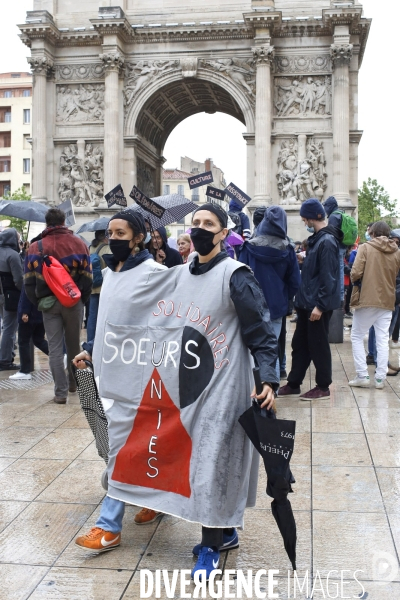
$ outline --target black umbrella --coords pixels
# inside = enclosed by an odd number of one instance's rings
[[[155,230],[162,226],[166,226],[170,224],[181,220],[188,214],[199,208],[195,203],[181,195],[177,194],[171,194],[152,198],[157,204],[165,209],[165,211],[162,217],[157,217],[138,205],[133,205],[135,209],[139,211],[145,218],[150,223],[151,227]]]
[[[91,362],[85,360],[87,368],[83,369],[78,369],[72,363],[72,369],[77,385],[77,389],[81,407],[83,411],[94,436],[97,450],[100,457],[104,459],[108,464],[109,441],[107,420],[102,403],[99,396],[94,376],[93,367]]]
[[[296,543],[297,539],[296,526],[291,505],[288,499],[288,493],[292,492],[291,483],[295,482],[289,464],[293,452],[295,433],[295,421],[281,420],[276,419],[274,411],[261,409],[256,401],[252,407],[243,413],[239,420],[250,440],[262,457],[267,475],[267,484],[266,493],[273,498],[271,505],[272,513],[276,521],[284,542],[285,549],[292,564],[293,569],[296,570]],[[261,392],[258,369],[254,369],[255,374],[257,393]]]
[[[0,201],[0,215],[2,215],[21,219],[27,221],[31,221],[45,223],[45,215],[49,208],[49,207],[34,201],[10,201]]]
[[[110,217],[101,217],[97,219],[86,223],[85,223],[79,227],[75,233],[79,234],[83,232],[92,232],[100,230],[106,230],[108,226],[109,220],[110,222]]]

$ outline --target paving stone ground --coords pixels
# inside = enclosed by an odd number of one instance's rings
[[[32,389],[0,389],[0,600],[135,600],[140,598],[140,570],[189,569],[195,564],[190,550],[199,540],[200,526],[168,516],[149,526],[139,527],[132,522],[138,507],[128,507],[125,515],[122,543],[119,549],[98,556],[82,553],[74,543],[75,536],[94,525],[104,493],[99,480],[105,463],[97,456],[90,430],[80,409],[77,394],[71,395],[66,406],[52,404],[52,384],[44,384]],[[400,376],[389,378],[383,390],[350,388],[347,381],[354,375],[349,331],[345,331],[345,343],[332,346],[334,379],[329,400],[306,402],[295,400],[278,400],[278,417],[297,420],[297,431],[292,469],[297,481],[291,500],[298,528],[297,563],[300,583],[309,575],[309,590],[297,591],[296,598],[362,598],[370,600],[400,600]],[[266,475],[261,470],[257,508],[246,511],[245,528],[240,534],[240,548],[223,555],[222,570],[278,570],[276,591],[281,599],[294,598],[292,577],[288,594],[288,572],[290,565],[270,509],[270,500],[265,494]],[[179,588],[169,597],[161,584],[161,593],[150,598],[185,597]],[[302,391],[312,388],[314,372],[310,369]],[[36,367],[44,370],[48,368],[46,359],[36,354]],[[268,597],[268,581],[262,576],[260,590]],[[399,352],[391,350],[391,361],[399,363]],[[232,588],[221,597],[239,597]],[[288,358],[290,354],[291,324],[288,337]],[[0,382],[10,374],[1,372]],[[193,587],[188,586],[187,593],[193,593]]]

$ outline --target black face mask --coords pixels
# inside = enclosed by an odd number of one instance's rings
[[[194,247],[200,256],[206,256],[212,252],[215,247],[219,242],[216,244],[213,243],[214,237],[217,233],[221,233],[222,229],[218,232],[214,232],[201,228],[197,227],[191,229],[190,235]]]
[[[132,240],[119,240],[109,239],[109,246],[112,253],[116,259],[121,262],[125,262],[131,253],[132,249],[129,245]]]

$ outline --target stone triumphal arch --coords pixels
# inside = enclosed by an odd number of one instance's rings
[[[353,0],[205,0],[201,2],[173,0],[57,0],[34,0],[34,10],[27,13],[26,23],[20,26],[22,41],[31,48],[30,64],[34,77],[33,110],[33,198],[53,205],[70,197],[82,218],[105,207],[103,195],[120,182],[127,194],[134,183],[148,195],[159,195],[161,187],[164,144],[174,127],[185,118],[199,112],[224,112],[240,120],[247,145],[247,192],[252,198],[251,208],[260,204],[281,203],[288,212],[289,222],[298,216],[300,203],[310,196],[324,197],[334,193],[342,207],[352,211],[356,205],[358,145],[362,135],[357,126],[358,76],[371,22],[363,16],[363,8]]]

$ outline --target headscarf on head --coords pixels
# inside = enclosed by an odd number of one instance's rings
[[[203,210],[208,211],[216,215],[222,227],[223,228],[227,228],[228,215],[224,209],[217,205],[211,203],[207,203],[198,207],[194,212],[194,214],[198,212]]]

